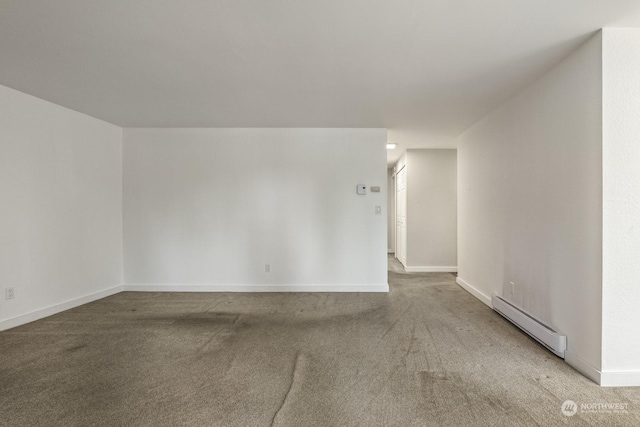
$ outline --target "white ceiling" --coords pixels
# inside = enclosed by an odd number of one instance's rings
[[[401,145],[391,153],[391,161],[407,147],[455,147],[454,138],[496,105],[542,73],[603,26],[640,26],[640,0],[230,0],[226,1],[188,0],[0,0],[0,83],[13,88],[122,126],[151,127],[388,127],[390,140]]]

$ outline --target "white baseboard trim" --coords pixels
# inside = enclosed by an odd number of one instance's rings
[[[579,357],[569,351],[565,351],[565,361],[575,369],[586,377],[603,387],[640,387],[640,371],[600,371],[589,364]]]
[[[577,371],[597,384],[601,384],[601,372],[597,369],[570,351],[566,349],[564,360]]]
[[[640,386],[640,371],[602,371],[600,378],[600,385],[604,387],[636,387]]]
[[[263,284],[251,285],[235,284],[231,285],[219,284],[130,284],[124,285],[124,291],[145,292],[389,292],[389,285],[385,283],[383,284],[349,285],[324,285],[320,284],[312,285],[279,285]]]
[[[122,291],[124,286],[120,285],[100,291],[94,293],[40,309],[21,315],[8,319],[0,321],[0,331],[9,329],[29,323],[85,304],[113,295]]]
[[[405,266],[405,271],[409,273],[434,272],[457,272],[458,269],[457,266]]]
[[[456,281],[457,285],[458,284],[465,290],[471,294],[492,309],[491,297],[485,294],[472,286],[461,278],[457,276]]]

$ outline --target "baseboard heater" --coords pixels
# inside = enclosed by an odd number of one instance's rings
[[[560,335],[555,331],[534,318],[530,315],[493,293],[492,298],[492,306],[494,310],[555,354],[561,358],[565,358],[566,342],[566,336]]]

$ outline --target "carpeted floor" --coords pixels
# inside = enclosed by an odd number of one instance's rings
[[[392,262],[389,275],[390,294],[320,293],[242,294],[222,293],[122,293],[0,334],[0,426],[60,425],[328,426],[529,425],[640,425],[640,388],[601,388],[573,370],[456,285],[454,276],[446,273],[406,274]],[[583,412],[567,418],[561,411],[561,403],[568,399],[581,403],[627,403],[627,413]]]

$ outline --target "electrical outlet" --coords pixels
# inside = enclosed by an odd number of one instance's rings
[[[5,289],[5,296],[6,300],[14,299],[15,298],[14,289],[13,287],[9,287]]]
[[[510,282],[510,294],[513,295],[515,294],[515,284],[514,282]]]
[[[269,273],[270,271],[271,273],[271,268],[270,264],[265,264],[265,272]]]

